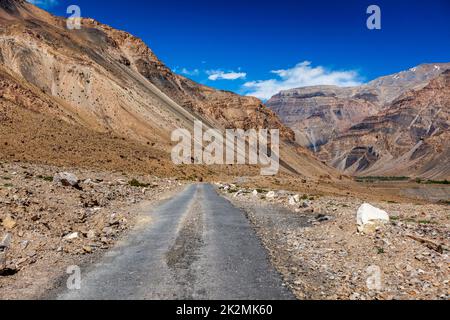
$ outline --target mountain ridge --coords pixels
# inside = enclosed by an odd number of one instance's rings
[[[67,124],[92,135],[92,140],[101,135],[108,145],[114,141],[125,139],[142,151],[145,156],[138,157],[122,155],[114,146],[114,155],[106,159],[90,159],[87,164],[95,163],[110,168],[119,163],[118,169],[124,168],[127,159],[142,171],[147,166],[154,168],[167,166],[162,172],[201,172],[220,171],[239,173],[239,168],[197,168],[175,167],[170,163],[171,131],[180,128],[192,129],[195,120],[202,121],[206,127],[216,128],[220,130],[236,128],[245,129],[279,129],[282,141],[281,152],[283,172],[313,178],[338,175],[319,161],[308,151],[295,145],[293,132],[282,124],[278,117],[258,99],[209,88],[175,74],[160,61],[153,52],[141,39],[88,18],[81,19],[81,30],[67,30],[65,19],[56,17],[24,1],[2,0],[0,12],[0,63],[5,74],[12,75],[13,87],[32,87],[33,95],[40,96],[48,102],[48,108],[34,109],[46,126],[42,126],[50,136],[60,137],[53,130],[51,122],[62,120]],[[3,127],[2,148],[3,156],[9,158],[53,163],[74,164],[83,160],[78,140],[71,148],[70,132],[62,139],[56,139],[54,146],[47,141],[41,141],[47,148],[45,152],[32,153],[29,148],[23,148],[14,135],[19,132],[27,137],[22,139],[24,146],[31,144],[32,139],[17,122],[13,120],[14,128]],[[101,144],[85,138],[89,152],[84,154],[88,157],[92,154],[101,155]],[[34,107],[29,103],[22,103],[21,107],[8,115],[13,118],[20,109],[22,118]],[[72,158],[63,152],[56,156],[55,152],[61,148],[63,143],[68,150],[76,149],[80,157]],[[9,103],[19,103],[20,95],[15,95],[9,84],[0,93],[9,91]],[[250,172],[257,172],[257,168],[245,168]],[[148,154],[155,151],[158,156],[154,157]],[[133,149],[127,152],[133,154]]]
[[[403,168],[406,164],[399,165],[397,172],[394,167],[388,170],[383,164],[394,161],[400,154],[390,155],[389,151],[392,147],[380,146],[374,147],[375,142],[363,140],[374,128],[372,122],[393,110],[407,98],[412,103],[420,104],[422,101],[412,99],[416,93],[423,91],[429,92],[427,88],[437,79],[447,74],[450,69],[450,63],[437,63],[435,64],[423,64],[405,71],[376,79],[363,86],[342,88],[333,86],[319,86],[288,90],[278,94],[268,101],[267,105],[279,115],[283,122],[296,132],[296,138],[298,143],[315,151],[322,160],[348,174],[364,175],[407,174]],[[411,170],[410,174],[435,178],[447,178],[449,174],[446,166],[440,163],[436,165],[444,167],[440,173],[431,174],[431,169],[424,171],[417,167]],[[375,136],[382,136],[389,140],[391,129],[386,128]],[[433,95],[429,95],[430,103],[440,104],[442,99],[438,100]],[[421,119],[419,110],[409,110],[416,113],[413,118]],[[434,87],[434,90],[444,92],[446,87]],[[402,125],[403,131],[408,132],[409,128]],[[442,109],[446,109],[448,105],[443,104]],[[415,139],[413,132],[410,141]],[[357,141],[356,132],[359,139],[364,141]],[[388,157],[379,161],[382,156]],[[405,157],[410,150],[404,152]],[[411,162],[410,168],[415,167]],[[441,125],[441,130],[446,126]],[[352,166],[358,162],[356,167]]]

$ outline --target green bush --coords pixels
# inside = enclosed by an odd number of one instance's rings
[[[140,187],[145,188],[150,186],[150,184],[142,183],[135,179],[134,179],[130,181],[129,180],[129,185],[133,187]]]

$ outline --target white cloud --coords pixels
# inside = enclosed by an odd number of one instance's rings
[[[199,75],[200,72],[199,69],[188,70],[187,68],[182,68],[180,71],[180,73],[186,75],[190,76],[194,76]]]
[[[256,97],[265,100],[270,98],[281,91],[300,87],[320,85],[333,85],[345,87],[361,85],[359,74],[355,71],[336,71],[328,70],[322,66],[312,67],[310,61],[305,61],[292,68],[272,71],[271,72],[279,77],[274,79],[254,81],[248,82],[243,85],[243,90],[247,95]]]
[[[212,81],[223,80],[230,80],[245,79],[247,75],[246,73],[242,72],[235,72],[233,71],[225,72],[221,70],[210,70],[205,72],[209,75],[208,79]]]
[[[26,0],[32,4],[36,5],[43,8],[49,8],[55,6],[59,4],[59,0]]]
[[[184,67],[180,68],[179,66],[175,66],[177,67],[173,68],[173,72],[180,74],[182,74],[188,76],[197,76],[200,74],[200,70],[196,68],[194,69],[189,69]]]

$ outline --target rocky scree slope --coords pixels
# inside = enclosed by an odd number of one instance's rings
[[[391,154],[391,147],[379,143],[375,145],[370,139],[362,135],[354,136],[355,128],[369,128],[374,119],[381,117],[387,113],[396,112],[398,101],[403,99],[403,95],[410,96],[425,90],[428,94],[431,106],[438,106],[436,110],[449,108],[441,98],[445,95],[446,85],[429,87],[430,82],[443,75],[450,67],[449,62],[440,64],[425,64],[397,74],[380,78],[360,87],[344,88],[329,86],[308,87],[283,91],[270,99],[266,104],[279,115],[283,122],[295,131],[297,142],[318,153],[322,160],[350,174],[368,175],[377,173],[398,175],[405,167],[405,158],[396,162],[398,168],[391,163],[389,168],[382,169],[387,162],[408,155],[399,153],[401,150],[407,153],[416,145],[417,141],[417,132],[412,134],[410,140],[416,143],[408,144],[409,148],[396,147],[397,151]],[[430,177],[445,177],[446,168],[438,168],[431,173],[425,173],[442,162],[431,161],[425,169],[413,161],[406,165],[412,171],[408,174]],[[431,120],[424,120],[424,104],[411,98],[408,103],[418,105],[411,105],[411,114],[416,126],[423,120],[429,125]],[[389,127],[380,128],[375,136],[379,139],[392,140],[398,142],[393,134],[393,129]],[[442,118],[443,112],[437,121],[441,130],[448,126],[449,122]],[[430,152],[437,151],[437,154],[429,154],[426,158],[439,158],[440,148],[427,150]],[[398,129],[404,130],[403,136],[410,132],[409,123],[406,127],[401,125]],[[349,136],[354,137],[353,141],[347,139],[346,146],[338,142]],[[375,162],[379,164],[374,170],[368,170]],[[388,123],[383,121],[379,126]],[[435,95],[429,92],[435,90]],[[361,162],[354,167],[355,162]],[[424,160],[421,165],[426,165]]]
[[[231,128],[259,128],[280,129],[282,139],[281,164],[285,172],[306,177],[334,176],[333,171],[325,166],[307,151],[295,145],[293,132],[282,124],[276,115],[262,104],[260,100],[206,87],[171,72],[141,40],[123,31],[119,31],[90,19],[82,19],[82,28],[78,30],[67,30],[65,19],[56,17],[22,0],[0,0],[0,73],[9,83],[2,88],[0,102],[4,114],[9,112],[10,122],[6,125],[2,123],[2,131],[8,132],[0,141],[8,160],[14,159],[47,162],[54,164],[86,165],[91,163],[122,170],[132,168],[140,170],[150,167],[168,172],[192,174],[188,171],[211,172],[205,168],[189,169],[173,168],[170,162],[171,132],[178,128],[192,128],[194,120],[201,120],[206,126],[220,129]],[[22,119],[29,119],[30,110],[35,118],[32,123],[43,121],[35,137],[20,140],[14,135],[26,135],[30,130],[14,120],[19,112]],[[31,103],[25,104],[19,89],[27,90]],[[38,156],[25,152],[31,148],[38,148]],[[46,107],[37,107],[34,101],[45,101]],[[48,147],[39,147],[31,142],[38,140]],[[134,145],[119,152],[123,145]],[[77,153],[80,157],[69,155],[67,151]],[[45,142],[46,136],[50,136],[53,140]],[[91,160],[86,163],[83,154]],[[244,173],[253,174],[250,168]],[[215,168],[216,173],[224,168]],[[49,146],[51,141],[59,142]]]

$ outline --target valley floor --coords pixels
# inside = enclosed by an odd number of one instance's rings
[[[68,266],[76,265],[91,269],[88,278],[101,283],[105,278],[116,279],[111,269],[140,285],[145,278],[150,288],[142,287],[139,292],[129,287],[135,298],[251,298],[262,284],[276,293],[272,298],[289,297],[280,285],[285,285],[300,299],[450,299],[449,266],[450,226],[449,205],[432,204],[421,201],[394,201],[375,196],[370,200],[361,195],[329,195],[313,191],[301,193],[295,203],[288,200],[296,193],[274,189],[247,189],[231,185],[218,184],[223,196],[228,198],[231,203],[216,195],[213,189],[202,184],[186,188],[186,182],[149,175],[134,175],[118,172],[79,169],[17,163],[2,163],[0,167],[0,243],[6,234],[11,236],[11,243],[7,252],[5,268],[0,271],[0,299],[54,298],[59,295],[48,295],[56,288],[65,286]],[[356,211],[363,202],[368,202],[390,213],[391,222],[375,234],[366,235],[356,232]],[[81,181],[78,188],[59,186],[52,181],[55,174],[62,171],[74,173]],[[219,292],[215,289],[218,283],[239,285],[243,279],[242,273],[248,282],[250,275],[271,274],[272,280],[259,276],[237,291],[230,287]],[[221,282],[219,278],[227,274],[216,261],[227,257],[234,257],[227,270],[239,270]],[[144,273],[147,261],[162,266],[159,273]],[[169,281],[156,292],[153,276],[159,275]],[[77,298],[99,297],[94,286]],[[380,275],[377,289],[369,289],[368,281],[376,280],[377,271]],[[197,273],[196,265],[205,269],[210,278]],[[114,290],[106,288],[99,293],[114,297]],[[268,260],[283,277],[278,277]],[[133,277],[125,270],[136,269]],[[75,298],[70,295],[63,295],[58,298]],[[129,262],[120,257],[133,257]],[[116,269],[107,267],[112,261]]]

